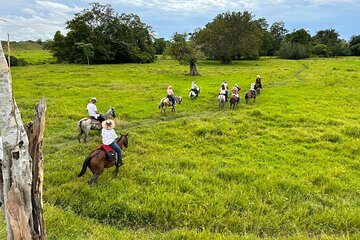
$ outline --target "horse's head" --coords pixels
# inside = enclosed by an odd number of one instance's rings
[[[182,101],[182,98],[183,97],[180,96],[176,97],[176,100],[180,105]]]
[[[128,133],[124,135],[122,133],[121,135],[117,142],[117,143],[121,148],[122,144],[126,149],[128,146]]]
[[[111,115],[114,119],[116,117],[116,113],[114,107],[110,107],[111,111]]]

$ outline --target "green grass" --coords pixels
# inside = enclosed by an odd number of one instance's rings
[[[12,68],[15,97],[25,123],[33,118],[34,106],[43,97],[47,97],[46,135],[44,146],[45,168],[44,200],[48,239],[237,239],[241,237],[245,239],[261,238],[270,239],[355,239],[360,236],[360,164],[359,159],[360,133],[359,114],[360,66],[358,58],[292,60],[264,59],[257,61],[242,61],[224,66],[212,61],[201,61],[198,67],[202,77],[187,77],[188,66],[182,66],[171,60],[160,60],[153,64],[95,65],[36,65]],[[93,187],[87,187],[87,180],[91,175],[89,169],[84,177],[76,178],[86,155],[102,141],[95,131],[90,133],[90,143],[76,143],[76,121],[87,115],[85,107],[92,95],[98,98],[97,108],[103,112],[114,105],[118,113],[116,132],[129,133],[129,148],[124,151],[124,164],[117,179],[113,178],[113,169],[107,169]],[[241,95],[243,102],[234,110],[218,110],[217,95],[222,81],[227,79],[231,86],[236,83],[242,88]],[[157,107],[160,100],[165,95],[167,84],[172,84],[175,94],[185,97],[175,114],[161,115]],[[243,98],[257,74],[261,74],[264,90],[254,103],[245,104]],[[201,88],[200,97],[190,101],[187,95],[193,79]]]

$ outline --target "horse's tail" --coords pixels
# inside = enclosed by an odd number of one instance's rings
[[[89,166],[90,162],[90,160],[91,160],[93,156],[92,153],[84,160],[82,169],[78,175],[76,176],[80,177],[84,175],[86,171],[88,166]]]
[[[77,125],[78,131],[80,134],[84,133],[84,131],[81,126],[83,121],[87,120],[87,118],[84,118],[80,120],[80,122],[79,120]]]

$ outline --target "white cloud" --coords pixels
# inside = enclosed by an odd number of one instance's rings
[[[25,5],[17,15],[7,15],[3,18],[8,21],[5,23],[0,23],[0,30],[1,34],[8,33],[10,34],[11,39],[17,41],[22,40],[51,39],[57,30],[61,30],[65,32],[64,28],[66,20],[72,19],[75,12],[79,12],[84,8],[80,8],[74,5],[70,6],[61,3],[46,1],[42,1],[36,0],[33,4]],[[2,34],[0,37],[5,38]]]

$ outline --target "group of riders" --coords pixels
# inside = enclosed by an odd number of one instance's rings
[[[116,144],[115,139],[118,137],[114,129],[115,125],[114,121],[109,119],[105,120],[105,119],[99,112],[96,107],[97,99],[94,97],[92,97],[87,105],[88,112],[91,119],[97,121],[101,124],[102,128],[101,133],[103,146],[104,145],[108,146],[115,150],[117,154],[116,164],[117,168],[123,164],[122,155],[122,151],[120,147]],[[224,81],[221,86],[220,90],[219,95],[224,95],[226,103],[228,100],[228,85],[227,81]],[[169,85],[167,89],[167,98],[171,101],[173,106],[176,106],[176,99],[171,85]],[[250,89],[256,97],[257,92],[256,91],[255,86],[262,88],[261,83],[261,78],[259,74],[256,78],[256,83],[251,83]],[[237,101],[238,103],[240,98],[239,95],[240,89],[237,84],[235,84],[231,91],[233,95],[237,97]],[[191,89],[195,94],[197,97],[199,93],[199,89],[194,80],[191,85]]]
[[[257,94],[256,88],[262,88],[261,81],[261,76],[259,75],[257,75],[256,79],[256,83],[251,83],[250,88],[250,90],[255,97]],[[225,80],[222,84],[220,90],[219,95],[224,95],[225,97],[225,101],[227,102],[228,100],[229,90],[227,81]],[[231,91],[232,92],[232,96],[236,96],[237,100],[238,103],[240,99],[239,94],[241,88],[236,84],[235,83]]]

